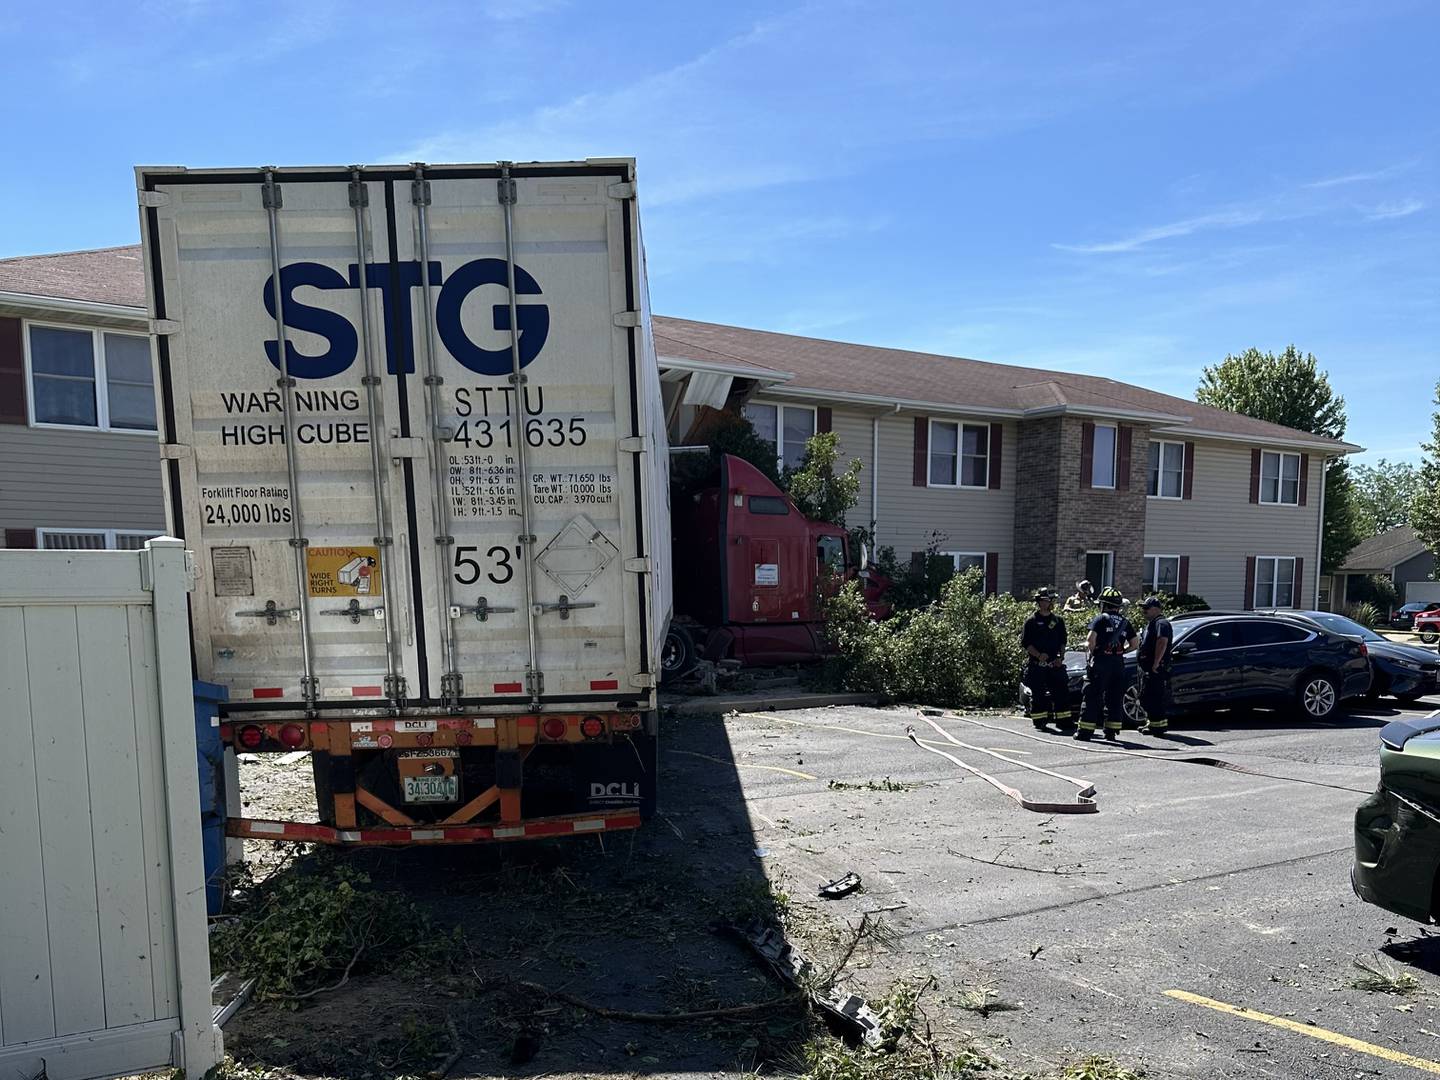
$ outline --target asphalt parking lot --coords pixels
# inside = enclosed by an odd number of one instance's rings
[[[1269,712],[1181,720],[1170,743],[1127,732],[1118,746],[1082,746],[1055,734],[1037,737],[1026,719],[1008,714],[945,715],[934,720],[973,750],[947,743],[912,710],[853,706],[726,716],[723,754],[707,719],[671,728],[666,758],[679,765],[692,735],[706,734],[712,758],[736,763],[723,784],[738,774],[749,831],[768,875],[801,904],[853,923],[863,911],[881,912],[900,937],[866,977],[874,986],[900,974],[935,975],[941,1004],[992,999],[994,1010],[950,1012],[951,1021],[1011,1049],[1013,1060],[1042,1067],[1096,1050],[1145,1067],[1147,1077],[1339,1077],[1440,1074],[1440,937],[1355,899],[1349,885],[1353,811],[1377,781],[1377,729],[1399,715],[1426,715],[1438,702],[1401,711],[1385,705],[1361,708],[1327,725],[1305,725]],[[1095,784],[1098,813],[1031,813],[978,776],[906,738],[909,723],[923,739],[1035,799],[1073,803],[1078,786],[1022,768],[1020,761]],[[667,801],[669,818],[678,828],[705,828],[707,772],[685,759],[685,792]],[[1400,995],[1356,989],[1357,960],[1418,979],[1418,993]],[[838,901],[813,900],[815,885],[851,869],[862,876],[866,891]]]

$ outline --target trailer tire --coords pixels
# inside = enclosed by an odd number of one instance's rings
[[[674,681],[693,669],[698,661],[697,648],[693,637],[685,626],[672,622],[663,643],[661,657],[662,683]]]

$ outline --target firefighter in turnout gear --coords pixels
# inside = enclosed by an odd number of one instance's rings
[[[1171,650],[1174,634],[1172,623],[1162,615],[1163,607],[1159,597],[1152,596],[1145,600],[1141,608],[1147,621],[1141,632],[1137,658],[1141,705],[1149,718],[1144,731],[1159,737],[1167,737]]]
[[[1090,624],[1087,642],[1088,665],[1083,712],[1075,738],[1086,741],[1092,738],[1104,715],[1104,733],[1107,740],[1115,740],[1123,727],[1123,704],[1126,682],[1124,653],[1135,645],[1137,639],[1133,625],[1119,612],[1125,601],[1117,589],[1107,586],[1100,593],[1101,613]]]
[[[1028,657],[1023,683],[1031,690],[1031,718],[1037,730],[1044,730],[1047,721],[1067,724],[1070,718],[1068,699],[1068,679],[1064,657],[1067,641],[1067,631],[1065,621],[1054,612],[1055,593],[1042,588],[1034,597],[1037,610],[1024,624],[1021,643]]]

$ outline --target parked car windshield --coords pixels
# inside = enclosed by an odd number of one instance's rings
[[[1387,641],[1384,637],[1364,625],[1346,617],[1331,613],[1317,612],[1310,615],[1311,619],[1329,631],[1347,636],[1358,637],[1366,641]]]

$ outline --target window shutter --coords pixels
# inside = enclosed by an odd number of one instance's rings
[[[998,423],[992,423],[989,427],[989,459],[988,466],[989,470],[988,483],[988,488],[997,490],[1001,487],[1002,477],[1003,424]]]
[[[5,545],[7,549],[35,549],[38,545],[37,531],[35,529],[5,528],[4,533]]]
[[[913,482],[915,487],[926,487],[928,483],[928,417],[918,416],[914,419]]]
[[[24,425],[27,421],[26,392],[23,357],[22,326],[20,319],[0,318],[0,423]]]
[[[1298,503],[1301,507],[1307,505],[1308,497],[1308,473],[1310,456],[1303,452],[1300,456],[1299,470]]]
[[[985,557],[985,590],[987,594],[995,596],[998,592],[998,552],[986,552]]]
[[[1194,467],[1195,445],[1192,441],[1184,442],[1182,499],[1189,500],[1193,498],[1194,480]]]
[[[829,407],[817,407],[816,414],[816,433],[827,433],[832,431],[832,409]]]
[[[1294,563],[1294,578],[1292,592],[1292,601],[1294,608],[1304,609],[1302,590],[1304,581],[1304,558],[1296,556]]]
[[[1129,490],[1131,481],[1131,465],[1133,429],[1127,425],[1117,425],[1116,479],[1117,490]]]
[[[1256,556],[1248,556],[1246,561],[1245,592],[1243,606],[1245,610],[1254,610],[1254,594],[1256,575]]]
[[[1187,555],[1180,555],[1179,560],[1177,587],[1178,593],[1185,594],[1189,592],[1189,567],[1190,557]]]
[[[1261,452],[1260,448],[1253,448],[1251,456],[1251,470],[1249,503],[1259,503],[1260,497],[1261,462]]]
[[[1080,484],[1081,489],[1088,489],[1092,488],[1094,450],[1095,424],[1085,421],[1082,425],[1081,441]]]

